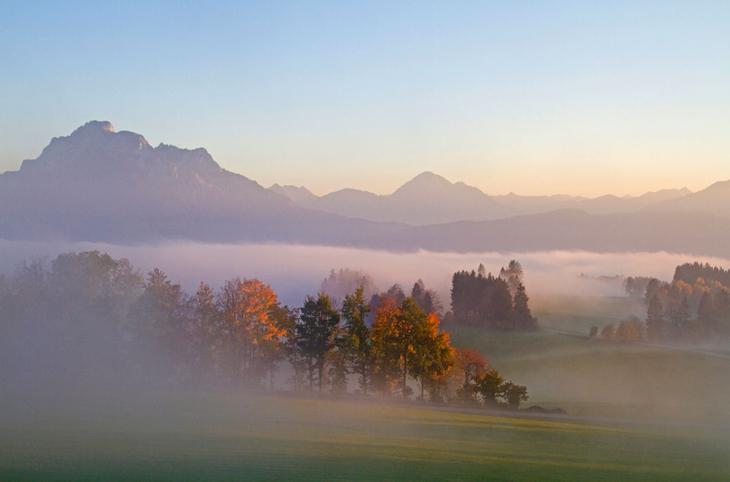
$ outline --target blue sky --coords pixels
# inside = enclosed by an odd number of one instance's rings
[[[344,186],[387,192],[419,172],[429,170],[473,184],[490,193],[626,194],[667,187],[699,188],[730,175],[730,2],[219,2],[212,6],[194,2],[23,2],[0,0],[0,171],[17,168],[23,158],[36,157],[51,137],[64,135],[90,119],[110,120],[117,128],[143,133],[153,145],[163,141],[185,147],[205,146],[222,165],[268,185],[274,182],[306,185],[321,194]]]

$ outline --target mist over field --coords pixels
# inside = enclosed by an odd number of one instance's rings
[[[0,272],[10,273],[25,261],[41,258],[52,259],[60,253],[99,250],[118,258],[123,256],[145,272],[157,267],[166,272],[171,279],[182,284],[188,290],[193,290],[201,280],[215,287],[234,277],[259,278],[272,286],[286,304],[299,305],[307,294],[316,294],[322,281],[332,269],[348,268],[372,275],[378,289],[383,290],[397,282],[406,290],[419,278],[438,292],[444,302],[448,302],[452,273],[462,269],[475,269],[481,263],[494,274],[511,259],[518,259],[525,268],[525,276],[532,295],[539,299],[544,294],[564,294],[584,296],[623,296],[622,279],[609,279],[616,276],[648,276],[669,281],[676,265],[692,261],[700,261],[723,266],[730,266],[730,260],[662,252],[598,253],[579,251],[530,252],[526,253],[494,252],[464,254],[420,251],[408,253],[321,246],[270,244],[215,244],[170,242],[154,245],[114,245],[101,243],[39,242],[0,241]]]

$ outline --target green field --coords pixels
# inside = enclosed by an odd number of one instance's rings
[[[304,398],[287,395],[255,395],[240,393],[151,393],[131,391],[91,401],[86,397],[57,398],[30,406],[20,400],[1,411],[0,480],[466,480],[730,480],[730,356],[716,349],[631,345],[591,340],[583,335],[591,324],[613,321],[629,308],[609,298],[543,305],[539,314],[543,328],[535,333],[490,332],[466,327],[450,327],[455,345],[480,349],[506,377],[528,386],[531,403],[567,409],[570,417],[533,418],[411,403]]]
[[[533,333],[488,332],[473,327],[450,327],[455,346],[474,348],[487,355],[494,366],[507,377],[527,386],[530,394],[530,403],[563,408],[573,415],[602,416],[707,423],[730,423],[730,355],[722,345],[700,347],[692,346],[660,346],[645,344],[630,344],[588,339],[587,334],[590,326],[615,322],[643,309],[620,298],[562,298],[539,304],[537,312],[542,329]]]
[[[283,396],[189,395],[185,399],[161,397],[118,406],[111,402],[102,409],[84,409],[81,403],[63,417],[20,419],[5,424],[0,445],[0,480],[294,480],[625,480],[720,480],[730,478],[730,439],[725,431],[696,427],[615,424],[497,417],[479,413],[452,412],[431,407],[366,402],[301,399]]]

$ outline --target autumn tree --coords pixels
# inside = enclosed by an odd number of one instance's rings
[[[607,340],[611,340],[614,339],[615,331],[615,326],[611,323],[609,323],[602,328],[600,334],[600,338]]]
[[[461,386],[456,391],[458,398],[464,402],[469,403],[477,403],[477,392],[476,381],[486,370],[489,364],[485,357],[480,353],[475,350],[467,349],[456,349],[455,354],[455,367],[459,374],[462,380]]]
[[[372,373],[372,384],[384,395],[390,394],[393,387],[399,380],[400,368],[400,348],[397,343],[397,339],[393,332],[396,321],[400,316],[400,308],[392,297],[382,296],[375,308],[374,319],[371,331],[372,355],[373,368]]]
[[[451,345],[449,334],[439,329],[440,321],[436,313],[429,313],[424,320],[419,314],[418,320],[414,325],[415,336],[410,356],[411,362],[409,374],[420,382],[420,399],[424,399],[424,389],[428,385],[432,392],[437,392],[437,385],[443,375],[449,371],[454,361],[454,351]]]
[[[641,322],[636,317],[632,317],[621,322],[616,329],[613,337],[617,340],[627,342],[634,342],[641,341],[643,337]]]
[[[270,354],[279,350],[287,333],[282,327],[277,325],[276,319],[272,317],[272,312],[279,303],[276,294],[270,286],[256,279],[234,279],[226,282],[219,295],[225,331],[226,343],[234,375],[249,383],[259,383],[262,377],[273,369]]]

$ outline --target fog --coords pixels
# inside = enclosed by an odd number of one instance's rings
[[[641,275],[670,280],[676,265],[695,260],[730,267],[730,260],[681,255],[663,252],[606,254],[587,252],[482,253],[468,254],[420,252],[405,253],[325,247],[281,245],[241,245],[178,243],[138,246],[91,243],[40,243],[0,241],[0,272],[11,273],[26,260],[41,258],[53,259],[62,252],[100,250],[116,258],[127,257],[134,266],[146,272],[157,266],[191,293],[202,280],[217,289],[226,279],[237,277],[258,278],[272,285],[284,303],[300,307],[305,295],[315,293],[332,268],[349,268],[370,274],[381,291],[397,282],[407,289],[419,278],[440,294],[444,307],[448,309],[451,274],[458,269],[475,269],[481,263],[494,274],[511,259],[518,259],[523,265],[527,289],[540,316],[548,310],[540,325],[549,328],[536,334],[514,334],[494,342],[492,336],[454,329],[452,338],[457,346],[482,350],[506,376],[529,387],[531,403],[552,403],[578,415],[611,414],[614,408],[605,410],[599,406],[622,407],[615,413],[639,415],[674,417],[681,413],[705,420],[709,416],[729,419],[730,390],[724,381],[729,366],[728,356],[715,348],[708,358],[703,347],[681,348],[623,345],[555,334],[555,329],[585,335],[591,323],[614,321],[644,307],[624,297],[620,276]],[[14,344],[21,358],[5,362],[29,365],[30,374],[37,361],[48,356],[47,346],[57,349],[51,335],[36,330]],[[87,377],[97,376],[101,387],[117,384],[102,368],[98,374],[86,368],[97,363],[98,351],[74,351],[70,346],[63,356],[76,356],[75,365]],[[40,381],[29,385],[31,395],[45,394],[55,401],[58,395]],[[46,373],[47,378],[64,383],[75,375],[61,366],[59,374]],[[283,389],[288,377],[285,365],[276,382]],[[603,301],[574,299],[601,296]],[[36,347],[29,354],[22,343]],[[132,386],[125,394],[130,395],[138,388]],[[87,337],[106,335],[90,332]],[[28,399],[19,399],[24,406]]]
[[[73,251],[100,250],[116,258],[125,257],[145,272],[157,266],[188,290],[194,289],[201,280],[217,288],[224,280],[236,277],[258,278],[273,286],[284,303],[294,306],[300,305],[305,295],[315,293],[331,269],[349,268],[369,273],[381,291],[396,282],[408,290],[419,277],[439,293],[444,303],[448,305],[451,276],[457,269],[475,269],[481,263],[494,274],[511,259],[517,259],[523,264],[528,292],[537,299],[550,294],[621,296],[623,292],[620,280],[599,279],[605,277],[640,275],[670,280],[677,264],[695,260],[730,267],[730,260],[662,252],[599,253],[580,251],[455,253],[418,252],[406,253],[334,247],[270,244],[243,245],[231,244],[173,243],[154,245],[116,245],[100,243],[65,243],[0,241],[0,272],[12,272],[25,260],[41,257],[52,259],[58,254]]]

